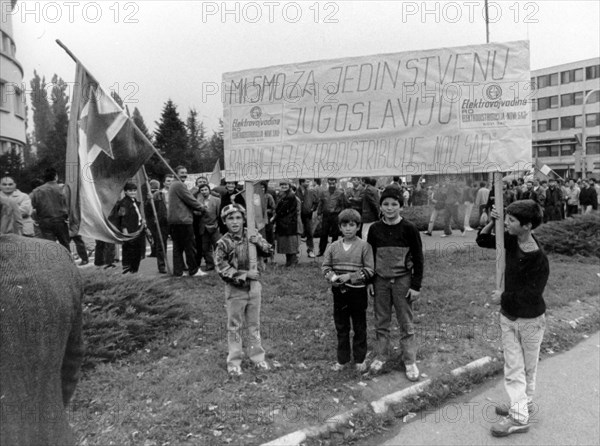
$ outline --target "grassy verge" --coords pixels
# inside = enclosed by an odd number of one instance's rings
[[[150,281],[129,277],[130,290],[147,290],[138,295],[165,293],[155,304],[162,303],[176,315],[167,323],[148,319],[149,330],[141,349],[139,343],[133,348],[122,346],[124,353],[87,371],[76,392],[76,401],[71,411],[72,421],[83,444],[109,445],[216,444],[257,444],[310,425],[322,423],[335,414],[352,408],[370,399],[376,386],[351,370],[336,374],[328,369],[335,359],[336,336],[332,318],[332,300],[317,265],[306,264],[292,271],[275,267],[263,275],[262,335],[269,362],[276,361],[279,366],[267,374],[253,370],[246,361],[243,365],[245,372],[240,379],[228,379],[225,366],[227,350],[224,301],[221,281],[215,274],[205,279],[166,278]],[[430,376],[436,376],[485,355],[500,357],[500,339],[496,308],[486,305],[494,280],[494,252],[473,249],[455,252],[427,253],[424,290],[416,317],[420,368]],[[551,255],[551,278],[547,288],[548,326],[542,354],[553,354],[567,348],[587,333],[599,329],[597,265],[590,260],[574,261],[567,257]],[[86,271],[87,289],[92,290],[98,281],[105,283],[99,287],[116,302],[123,298],[125,283],[111,288],[106,286],[122,276],[99,277],[95,271]],[[372,312],[369,308],[369,342],[373,345]],[[399,358],[390,361],[391,369],[399,369]],[[394,345],[398,345],[398,330],[393,330]]]

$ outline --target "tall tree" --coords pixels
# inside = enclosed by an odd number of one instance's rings
[[[31,88],[30,97],[33,113],[34,132],[32,138],[32,144],[36,147],[39,156],[47,154],[47,148],[46,144],[48,136],[52,129],[54,124],[54,118],[50,104],[48,94],[48,85],[46,84],[45,77],[40,78],[38,73],[34,70],[34,76],[30,83]]]
[[[190,168],[192,172],[200,172],[203,170],[203,148],[209,145],[205,142],[205,131],[203,123],[198,120],[198,114],[195,108],[190,109],[186,123],[188,138],[188,156],[190,160]]]
[[[175,167],[181,164],[189,167],[189,161],[186,156],[188,154],[187,145],[188,140],[186,128],[184,123],[180,118],[175,105],[170,98],[165,104],[162,112],[160,121],[156,123],[157,127],[155,134],[155,147],[163,153],[171,166]]]
[[[224,153],[223,125],[223,122],[221,118],[219,118],[219,126],[217,130],[213,132],[210,141],[210,148],[214,159],[213,166],[217,159],[220,161],[221,170],[225,168]]]
[[[62,78],[60,78],[55,74],[52,79],[52,84],[51,97],[52,103],[51,108],[54,119],[53,126],[47,137],[47,151],[40,158],[40,162],[47,167],[53,167],[59,172],[63,172],[65,168],[67,137],[69,114],[69,97],[67,94],[67,85]]]

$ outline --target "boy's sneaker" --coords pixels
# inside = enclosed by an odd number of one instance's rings
[[[444,238],[445,237],[449,237],[453,234],[442,234],[440,237]]]
[[[432,233],[427,231],[426,231],[422,232],[422,233],[428,236],[432,236]]]
[[[338,372],[344,370],[346,366],[345,364],[335,363],[331,368],[332,371]]]
[[[375,359],[371,364],[369,368],[369,369],[371,373],[379,373],[382,369],[385,364],[385,362],[378,359]]]
[[[497,415],[501,416],[506,417],[509,415],[509,404],[503,403],[495,407],[495,411]],[[535,411],[535,406],[533,402],[528,402],[527,404],[528,414],[531,416]]]
[[[257,368],[263,371],[269,371],[271,368],[267,362],[263,360],[255,363],[256,368]]]
[[[414,382],[419,380],[420,374],[419,370],[415,362],[412,364],[407,364],[405,373],[408,380]]]
[[[312,251],[308,251],[308,257],[311,258],[315,258],[315,256],[314,251],[310,250]]]
[[[203,277],[208,275],[209,274],[199,269],[195,274],[189,276],[192,277]]]
[[[525,424],[519,423],[514,420],[510,417],[505,417],[493,425],[491,429],[491,434],[495,437],[504,437],[510,435],[514,433],[524,433],[528,432],[529,428],[529,424]]]
[[[242,374],[241,366],[228,366],[228,374],[231,376],[241,376]]]
[[[355,368],[357,372],[363,373],[367,371],[367,365],[366,361],[363,361],[363,362],[355,364]]]

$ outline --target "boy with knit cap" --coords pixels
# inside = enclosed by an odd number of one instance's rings
[[[419,371],[416,364],[416,345],[413,321],[413,302],[419,298],[424,262],[420,235],[415,225],[399,216],[402,199],[400,191],[393,187],[386,187],[380,198],[380,206],[383,218],[371,226],[367,241],[372,246],[375,263],[375,272],[374,283],[369,285],[369,293],[374,296],[374,306],[376,330],[376,356],[370,367],[371,372],[378,373],[384,365],[388,355],[390,344],[389,339],[392,307],[395,311],[400,330],[403,361],[405,365],[407,378],[411,381],[418,381]]]
[[[221,217],[227,228],[227,233],[217,242],[215,254],[215,261],[217,272],[225,283],[225,293],[227,316],[228,344],[227,371],[232,376],[238,376],[242,374],[241,364],[245,349],[247,355],[257,368],[267,371],[271,368],[265,360],[265,352],[261,344],[260,323],[261,292],[262,288],[259,278],[259,272],[255,269],[250,269],[250,263],[248,243],[253,243],[259,251],[268,256],[272,253],[272,247],[259,235],[248,236],[244,223],[246,212],[243,206],[236,204],[229,204],[222,209]],[[247,331],[247,336],[241,332]]]
[[[367,335],[366,310],[368,306],[367,283],[372,276],[374,267],[372,250],[368,243],[358,238],[357,233],[361,224],[361,216],[355,209],[345,209],[338,215],[339,227],[343,238],[333,242],[325,251],[322,269],[326,279],[332,284],[332,291],[334,299],[334,320],[337,333],[338,344],[337,349],[337,362],[333,367],[334,371],[341,371],[350,360],[350,328],[354,332],[352,348],[356,370],[360,372],[366,371]]]

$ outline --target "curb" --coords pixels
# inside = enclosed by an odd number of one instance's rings
[[[370,409],[377,414],[382,414],[388,411],[390,405],[400,403],[409,397],[419,394],[426,390],[432,384],[432,379],[428,379],[400,391],[392,393],[370,403],[364,403],[353,409],[333,417],[331,421],[318,426],[309,427],[296,431],[263,444],[260,446],[298,446],[309,438],[316,437],[331,431],[336,431],[338,427],[347,424],[352,417],[358,414],[366,412]],[[492,362],[492,357],[486,356],[453,370],[449,373],[456,377],[465,373],[484,366]]]

